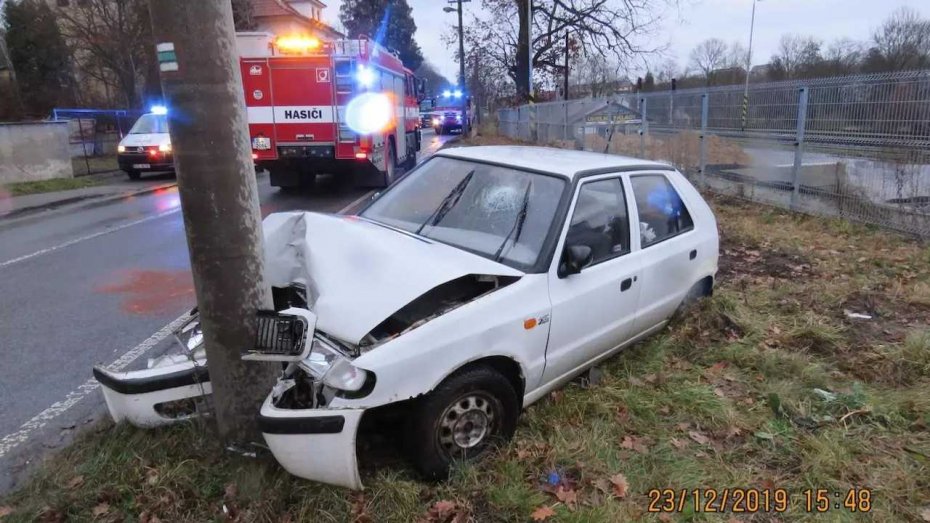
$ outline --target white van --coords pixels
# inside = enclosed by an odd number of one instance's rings
[[[128,174],[130,179],[139,179],[142,172],[173,171],[174,167],[172,151],[167,122],[167,111],[165,107],[155,106],[152,111],[141,116],[118,145],[117,154],[119,168]]]

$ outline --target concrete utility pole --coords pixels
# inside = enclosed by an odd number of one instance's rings
[[[148,0],[158,54],[162,87],[168,110],[168,122],[198,304],[203,331],[219,434],[227,444],[244,444],[261,439],[256,421],[261,403],[273,383],[275,373],[273,365],[240,360],[240,352],[254,342],[257,308],[271,308],[270,289],[264,285],[261,222],[257,189],[249,138],[230,0]]]
[[[467,2],[471,0],[448,0],[448,4],[458,4],[455,9],[448,7],[444,8],[444,11],[449,12],[457,10],[458,22],[458,33],[460,72],[459,76],[461,84],[460,88],[463,93],[462,100],[462,122],[464,126],[469,123],[467,118],[468,108],[468,100],[469,98],[465,73],[464,33],[463,22],[463,2]],[[463,129],[463,135],[467,132]]]

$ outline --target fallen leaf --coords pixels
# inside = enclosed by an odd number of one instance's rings
[[[726,395],[722,388],[716,387],[713,391],[715,395],[722,398],[722,397],[726,397]]]
[[[921,519],[925,522],[930,522],[930,507],[923,509],[920,513]]]
[[[652,384],[656,383],[656,382],[658,378],[656,374],[648,374],[643,377],[643,378],[645,382]]]
[[[92,509],[92,515],[96,517],[106,514],[109,510],[109,504],[106,502],[101,502]]]
[[[683,422],[676,424],[677,429],[682,431],[686,431],[690,428],[691,424],[687,422]]]
[[[671,515],[667,513],[661,513],[658,518],[661,522],[666,523],[670,523],[674,520],[673,519]]]
[[[235,483],[227,484],[224,490],[224,499],[231,500],[236,498],[238,491],[237,485]]]
[[[620,446],[623,448],[631,450],[634,448],[634,442],[633,438],[629,436],[625,436],[622,441]]]
[[[688,442],[686,440],[682,440],[677,438],[670,438],[670,443],[675,447],[679,449],[683,449],[688,446]]]
[[[643,386],[644,382],[640,379],[635,377],[630,377],[628,381],[631,385],[638,386]]]
[[[80,486],[84,483],[84,476],[80,475],[73,478],[67,483],[67,487],[71,490]]]
[[[627,478],[621,472],[610,477],[610,481],[613,486],[613,493],[619,498],[624,498],[626,497],[629,486]]]
[[[574,490],[569,488],[559,487],[556,491],[555,495],[558,500],[567,505],[570,509],[574,509],[577,502],[577,492]]]
[[[5,518],[3,517],[7,516],[13,512],[13,511],[12,507],[6,506],[0,506],[0,519]]]
[[[438,516],[443,517],[449,515],[456,507],[456,503],[452,501],[440,500],[435,503],[432,507],[431,511],[435,511]]]
[[[146,470],[145,477],[146,475],[146,484],[153,485],[157,484],[159,477],[158,470],[150,468]]]
[[[774,439],[774,435],[770,433],[766,432],[759,431],[754,434],[756,438],[773,441]]]
[[[603,478],[599,478],[593,482],[593,484],[597,490],[605,493],[609,493],[611,489],[611,483],[607,479]]]
[[[688,432],[689,437],[694,441],[702,445],[706,445],[710,442],[709,438],[700,432],[692,430]]]
[[[544,521],[549,518],[555,515],[555,511],[551,507],[547,506],[541,506],[532,512],[531,517],[533,521]]]
[[[557,390],[550,393],[550,397],[551,401],[556,402],[560,401],[564,395],[564,392],[560,390]]]
[[[616,417],[619,423],[623,423],[629,420],[629,412],[626,407],[621,405],[617,407],[616,412]]]
[[[659,413],[667,415],[670,414],[671,410],[668,406],[664,406],[659,409]]]

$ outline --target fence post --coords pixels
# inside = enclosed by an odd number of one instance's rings
[[[534,143],[538,143],[537,109],[536,104],[530,101],[528,106],[529,112],[529,141]]]
[[[640,157],[644,159],[646,158],[645,149],[645,137],[648,132],[647,109],[647,99],[644,97],[640,99],[641,103],[641,115],[640,138]]]
[[[564,110],[563,113],[563,141],[568,141],[568,100],[563,103]]]
[[[705,173],[706,169],[706,163],[707,149],[706,136],[708,123],[709,101],[709,97],[707,93],[703,93],[701,100],[701,127],[699,147],[700,147],[699,171],[700,179],[700,184],[702,187],[706,187],[706,177]]]
[[[791,208],[796,209],[799,196],[800,178],[803,155],[803,148],[805,132],[807,107],[808,101],[808,87],[800,87],[799,92],[797,122],[797,136],[795,144],[795,154],[792,175],[792,185]]]

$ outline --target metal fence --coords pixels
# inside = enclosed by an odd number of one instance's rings
[[[69,148],[71,152],[74,175],[78,176],[118,170],[116,155],[118,143],[144,111],[130,110],[77,109],[55,108],[52,113],[52,120],[69,120]]]
[[[498,111],[499,133],[528,142],[647,158],[674,164],[696,184],[712,191],[814,214],[839,217],[930,238],[930,70],[750,85],[747,95],[741,85],[653,93],[621,94],[608,98],[534,104]]]

